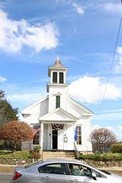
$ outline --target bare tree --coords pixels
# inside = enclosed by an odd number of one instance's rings
[[[101,153],[110,151],[110,146],[115,143],[117,142],[117,140],[116,136],[111,130],[104,128],[99,128],[101,129],[97,129],[93,130],[90,136],[90,139],[92,143],[93,147],[93,152],[97,152]]]

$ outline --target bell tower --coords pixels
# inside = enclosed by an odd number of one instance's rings
[[[66,77],[68,69],[69,68],[64,67],[59,58],[57,58],[53,66],[49,67],[48,70],[48,76],[50,77],[50,81],[47,85],[47,91],[49,95],[49,112],[54,109],[59,107],[63,108],[64,103],[65,103],[64,99],[67,94],[68,84],[66,82]]]

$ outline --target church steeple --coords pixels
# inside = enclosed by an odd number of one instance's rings
[[[64,67],[61,62],[60,58],[57,56],[54,66],[55,67]]]
[[[65,68],[61,62],[62,61],[58,58],[60,57],[57,57],[55,62],[54,65],[48,68],[48,75],[50,78],[50,83],[48,83],[47,90],[49,93],[49,88],[51,84],[51,86],[54,85],[52,86],[61,85],[66,85],[66,76],[68,68],[67,70],[66,66]]]
[[[47,85],[47,90],[49,99],[48,108],[48,112],[49,112],[57,108],[63,108],[63,106],[66,106],[66,102],[65,98],[67,97],[68,93],[68,84],[66,82],[66,76],[68,68],[64,67],[60,59],[57,57],[54,64],[48,68],[48,76],[50,77],[50,81]]]

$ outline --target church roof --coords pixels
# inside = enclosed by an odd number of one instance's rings
[[[79,119],[70,113],[61,108],[58,108],[54,110],[49,113],[48,113],[45,115],[40,117],[39,120],[46,121],[47,122],[51,121],[51,123],[60,122],[67,123],[68,122],[72,123],[70,122],[74,122]]]
[[[46,98],[41,99],[34,103],[28,106],[21,111],[22,116],[24,114],[32,114],[32,110],[38,106],[44,106],[45,102],[46,104],[48,100],[48,96],[44,97]]]
[[[80,108],[84,111],[84,114],[82,115],[88,115],[92,116],[94,113],[83,105],[83,104],[80,103],[73,98],[69,96],[68,95],[69,100],[75,105]]]

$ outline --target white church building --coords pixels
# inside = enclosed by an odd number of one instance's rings
[[[23,120],[33,127],[35,129],[35,133],[33,141],[34,144],[39,144],[43,152],[46,150],[49,151],[53,150],[58,151],[60,150],[65,151],[74,151],[76,150],[83,153],[88,152],[92,152],[92,145],[89,138],[91,131],[91,124],[90,122],[93,114],[90,110],[86,108],[81,104],[69,96],[68,95],[68,85],[66,79],[68,68],[64,67],[61,62],[60,59],[56,59],[54,65],[48,68],[48,76],[50,77],[50,81],[47,85],[47,94],[46,98],[35,103],[31,105],[24,109],[21,113],[23,116]]]

